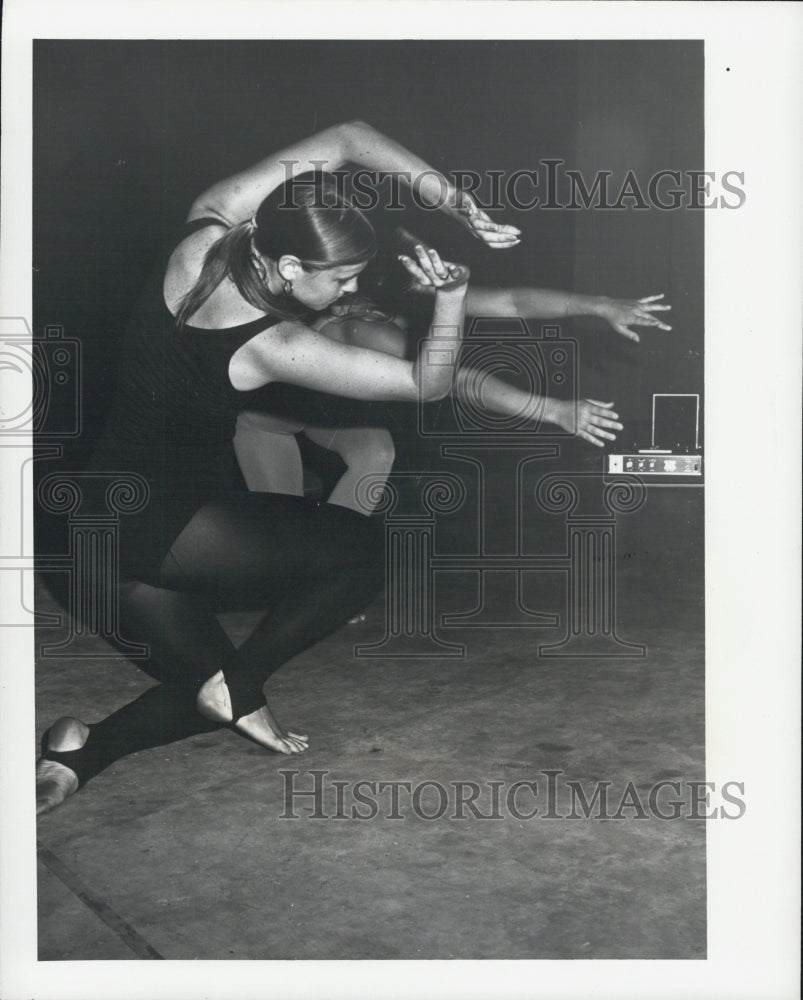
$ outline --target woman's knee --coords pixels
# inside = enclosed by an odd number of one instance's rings
[[[369,428],[349,435],[338,449],[339,453],[351,470],[357,468],[367,473],[389,473],[392,469],[395,459],[395,449],[393,440],[388,430],[377,428]]]
[[[286,417],[276,416],[266,412],[246,409],[241,411],[238,415],[236,425],[236,433],[241,436],[252,434],[268,433],[287,436],[291,436],[301,432],[305,426],[303,421],[290,419]]]

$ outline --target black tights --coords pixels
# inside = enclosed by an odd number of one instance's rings
[[[292,496],[258,493],[236,493],[206,505],[194,515],[170,549],[155,581],[129,580],[120,585],[121,633],[129,640],[149,643],[151,653],[148,671],[163,681],[91,728],[83,749],[60,753],[43,748],[44,757],[64,763],[77,773],[81,785],[122,756],[221,727],[200,715],[195,704],[200,685],[222,669],[230,695],[234,721],[265,704],[262,689],[267,678],[287,660],[327,635],[369,604],[381,586],[383,573],[381,519],[365,517],[348,509]],[[250,637],[236,650],[217,620],[215,610],[258,610],[265,612]]]

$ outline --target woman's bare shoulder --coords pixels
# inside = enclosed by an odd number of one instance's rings
[[[164,298],[169,309],[174,313],[183,298],[196,282],[200,274],[206,254],[210,247],[225,234],[228,228],[224,222],[210,221],[210,223],[197,229],[185,237],[176,247],[169,258],[164,279]]]

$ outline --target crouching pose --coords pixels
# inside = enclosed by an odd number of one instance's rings
[[[420,177],[419,194],[446,211],[492,248],[516,245],[519,231],[493,222],[421,160],[364,123],[336,126],[275,154],[206,191],[191,207],[184,232],[126,333],[117,398],[90,467],[97,472],[135,472],[146,481],[151,497],[141,512],[125,518],[120,535],[120,582],[110,599],[119,600],[122,635],[150,646],[148,670],[162,682],[100,722],[87,725],[72,715],[61,719],[45,734],[37,770],[37,809],[47,811],[122,756],[226,725],[267,748],[291,755],[307,748],[307,735],[282,728],[271,714],[262,689],[269,676],[285,662],[338,627],[370,602],[382,583],[381,523],[346,508],[279,494],[245,492],[229,488],[225,476],[237,415],[258,388],[275,381],[362,400],[437,400],[449,392],[454,372],[444,357],[456,357],[463,324],[468,271],[423,248],[406,266],[412,278],[434,294],[433,324],[415,360],[331,339],[314,328],[315,318],[357,287],[357,277],[375,252],[374,232],[364,216],[338,196],[336,180],[309,167],[336,169],[347,163]],[[260,608],[263,615],[251,636],[236,650],[217,620],[216,610]]]

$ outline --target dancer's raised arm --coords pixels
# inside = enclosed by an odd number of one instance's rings
[[[492,222],[467,193],[460,191],[441,174],[416,155],[364,122],[350,121],[329,128],[270,155],[253,166],[215,184],[198,197],[190,209],[188,221],[209,217],[216,218],[231,226],[251,218],[265,197],[292,176],[311,171],[335,171],[349,162],[382,173],[396,174],[408,186],[415,185],[416,195],[425,205],[441,209],[456,219],[491,248],[514,247],[519,241],[520,231],[515,227]]]

